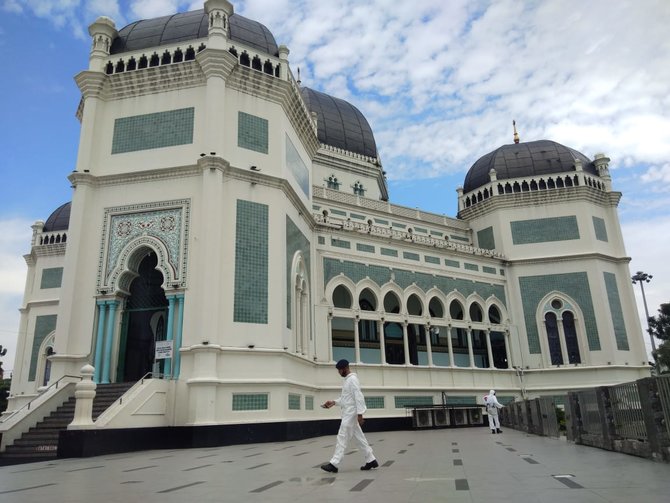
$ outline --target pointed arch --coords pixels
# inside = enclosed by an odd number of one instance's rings
[[[163,242],[158,239],[151,236],[142,236],[128,243],[120,252],[118,258],[117,263],[112,270],[110,275],[109,284],[110,289],[114,292],[120,292],[128,295],[130,286],[133,280],[137,277],[137,273],[140,262],[148,252],[152,251],[156,254],[158,261],[156,269],[163,274],[164,282],[161,288],[166,289],[168,285],[174,283],[176,276],[176,271],[168,259],[170,253]]]
[[[51,363],[49,357],[55,353],[54,349],[55,339],[55,329],[45,337],[38,350],[37,370],[35,382],[40,383],[38,387],[48,386],[50,375]]]
[[[562,292],[554,290],[546,294],[539,302],[536,309],[536,321],[540,338],[540,345],[545,365],[582,364],[588,364],[589,359],[588,346],[583,312],[576,300],[570,296]],[[552,324],[555,316],[556,325],[555,330]]]
[[[301,251],[299,250],[295,252],[292,262],[291,273],[291,315],[292,317],[291,324],[294,334],[294,352],[307,356],[310,354],[310,344],[312,340],[311,330],[310,293],[310,286],[308,273],[305,260]]]

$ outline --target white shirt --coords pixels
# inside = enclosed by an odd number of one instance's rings
[[[366,410],[365,400],[361,390],[359,381],[357,375],[354,373],[349,373],[344,379],[342,390],[340,397],[334,400],[341,408],[342,417],[353,417],[364,414]]]

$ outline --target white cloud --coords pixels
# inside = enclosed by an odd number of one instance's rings
[[[27,267],[22,255],[26,253],[30,248],[31,230],[30,226],[33,222],[20,219],[0,220],[0,234],[3,238],[0,242],[0,289],[0,344],[8,350],[7,355],[2,358],[4,370],[8,371],[13,368],[19,325],[19,309],[23,295],[26,278]]]
[[[134,20],[149,19],[173,14],[177,12],[180,3],[179,0],[134,0],[130,2],[129,9],[131,15],[130,17]]]
[[[23,12],[23,10],[21,4],[16,0],[4,0],[2,6],[2,10],[8,12],[17,14]]]

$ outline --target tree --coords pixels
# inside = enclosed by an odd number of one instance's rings
[[[670,373],[670,340],[667,340],[660,344],[654,355],[656,359],[658,367],[658,373],[663,374]]]
[[[655,337],[661,340],[667,341],[670,340],[670,303],[663,303],[658,310],[659,314],[655,317],[649,317],[648,320],[650,333]]]

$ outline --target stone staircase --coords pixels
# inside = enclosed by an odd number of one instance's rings
[[[72,396],[49,415],[25,433],[11,445],[7,446],[5,452],[0,454],[0,466],[4,465],[48,460],[57,458],[59,433],[67,428],[74,418],[75,402],[76,397]],[[96,394],[93,404],[92,416],[94,420],[130,388],[135,383],[117,383],[113,384],[97,384]]]

